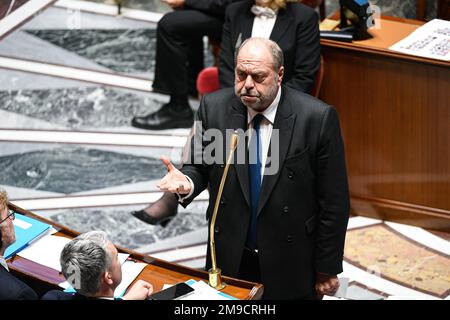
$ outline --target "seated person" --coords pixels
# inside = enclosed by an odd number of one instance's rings
[[[170,102],[162,106],[158,111],[150,113],[144,116],[135,116],[132,120],[132,126],[143,129],[154,130],[177,128],[188,128],[192,126],[194,119],[194,114],[188,102],[188,95],[198,95],[194,85],[198,74],[203,68],[204,49],[203,40],[204,35],[219,41],[221,35],[224,15],[226,6],[235,0],[162,0],[175,10],[168,13],[158,22],[157,31],[155,66],[155,74],[153,84],[154,91],[170,95]]]
[[[6,192],[0,190],[0,300],[35,300],[38,298],[36,293],[27,285],[9,273],[9,270],[6,262],[3,256],[8,247],[16,241],[15,236],[14,227],[12,222],[15,217],[14,212],[10,212],[7,205],[8,201]]]
[[[234,69],[234,58],[235,49],[239,47],[241,43],[250,37],[259,37],[268,38],[276,42],[283,51],[285,71],[283,83],[292,88],[307,93],[311,93],[320,67],[320,43],[319,20],[318,15],[314,9],[295,0],[244,0],[228,5],[225,14],[225,22],[223,27],[219,68],[220,88],[233,87],[235,78]],[[162,197],[153,204],[141,210],[130,212],[133,216],[149,224],[165,226],[177,213],[178,203],[178,198],[167,191]],[[307,1],[308,5],[315,7],[322,1]]]
[[[244,0],[227,6],[222,36],[219,72],[220,88],[234,87],[235,51],[245,40],[251,37],[258,37],[267,38],[277,43],[283,51],[285,71],[283,82],[288,87],[307,93],[312,91],[320,65],[320,44],[319,17],[315,10],[303,4],[298,3],[298,0]]]
[[[46,293],[42,298],[44,300],[71,300],[94,299],[114,299],[114,291],[122,280],[122,274],[121,265],[118,259],[118,251],[110,240],[108,240],[106,233],[99,231],[92,231],[81,235],[74,239],[65,246],[61,254],[60,260],[63,274],[69,283],[77,292],[76,294],[67,293],[57,290],[53,290]],[[124,295],[123,300],[146,300],[152,294],[153,289],[152,285],[144,281],[140,280]]]

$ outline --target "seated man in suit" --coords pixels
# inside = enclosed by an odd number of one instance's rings
[[[103,231],[92,231],[81,235],[74,239],[65,246],[61,254],[60,260],[63,274],[69,283],[78,293],[72,294],[57,290],[50,291],[41,298],[44,300],[71,300],[94,299],[114,299],[114,291],[122,280],[122,274],[121,265],[118,259],[118,251]],[[152,285],[144,281],[140,280],[126,293],[122,300],[146,300],[152,294],[153,290]]]
[[[306,94],[281,84],[285,73],[282,50],[274,41],[263,38],[249,38],[242,43],[236,54],[235,87],[221,90],[203,97],[198,112],[194,135],[191,141],[190,162],[185,162],[181,170],[176,169],[168,159],[162,159],[169,171],[158,185],[161,190],[179,194],[182,205],[186,206],[207,187],[210,193],[207,215],[211,224],[211,217],[219,191],[223,185],[223,193],[220,198],[220,211],[214,227],[216,256],[218,264],[224,275],[261,283],[264,287],[264,299],[315,299],[324,295],[333,295],[339,287],[338,274],[343,271],[342,267],[345,238],[349,213],[349,197],[344,148],[337,112],[334,108]],[[225,185],[221,184],[224,164],[229,151],[230,134],[237,129],[240,137],[233,163],[230,167]],[[211,260],[208,252],[206,270],[211,266]]]
[[[27,285],[9,273],[9,270],[6,262],[3,256],[8,247],[16,241],[13,223],[14,213],[9,211],[7,205],[8,200],[6,192],[0,190],[0,300],[33,300],[37,299],[36,293]]]

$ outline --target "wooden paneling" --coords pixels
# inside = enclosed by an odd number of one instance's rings
[[[391,52],[387,49],[365,46],[360,43],[350,44],[337,44],[330,41],[324,41],[322,51],[325,62],[325,74],[321,90],[321,99],[337,108],[339,113],[345,142],[353,213],[448,231],[450,226],[450,64],[427,59],[415,58]],[[380,42],[382,30],[375,41]]]
[[[438,10],[437,17],[440,19],[450,20],[450,0],[439,0],[438,5]]]
[[[425,20],[427,12],[427,1],[425,0],[417,0],[416,11],[416,18],[419,20]]]

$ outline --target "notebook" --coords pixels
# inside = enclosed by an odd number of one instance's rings
[[[13,221],[16,238],[16,242],[11,245],[6,249],[4,258],[8,259],[19,252],[26,247],[31,243],[39,238],[43,235],[50,229],[50,225],[29,217],[25,216],[21,214],[15,213],[15,220]]]

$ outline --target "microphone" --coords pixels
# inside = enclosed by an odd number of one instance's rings
[[[221,270],[217,266],[215,246],[215,235],[214,231],[217,214],[223,190],[227,176],[230,164],[233,158],[234,151],[236,150],[239,138],[237,131],[236,131],[231,135],[230,151],[229,155],[227,159],[226,163],[219,187],[218,193],[216,199],[211,221],[210,226],[210,248],[212,264],[212,268],[208,270],[209,276],[209,285],[217,290],[221,290],[225,288],[226,284],[222,282],[221,275]]]

